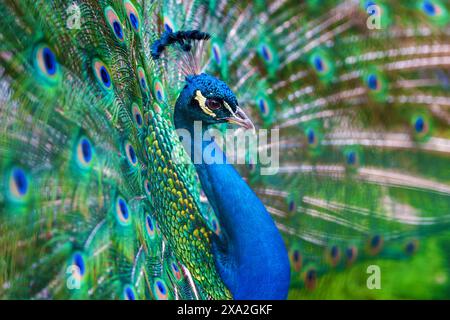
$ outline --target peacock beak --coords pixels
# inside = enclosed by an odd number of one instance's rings
[[[234,113],[233,117],[226,118],[225,120],[229,123],[235,124],[244,128],[247,129],[255,130],[255,128],[252,122],[242,110],[238,106],[237,109]]]

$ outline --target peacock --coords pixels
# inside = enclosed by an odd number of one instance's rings
[[[0,0],[0,299],[171,299],[450,298],[450,27],[449,4],[441,0],[416,0],[405,2],[382,0],[243,0]],[[233,161],[233,148],[221,143],[232,127],[234,136],[245,136],[242,161]],[[370,269],[381,273],[380,285],[375,290],[369,286]],[[268,133],[268,139],[261,139],[261,132]]]

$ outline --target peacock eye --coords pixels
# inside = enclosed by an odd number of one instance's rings
[[[207,99],[206,101],[206,105],[209,109],[214,110],[216,110],[222,107],[222,105],[218,100],[212,99]]]

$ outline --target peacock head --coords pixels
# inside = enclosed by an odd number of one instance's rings
[[[198,75],[190,75],[186,77],[186,83],[182,91],[179,96],[175,106],[175,114],[176,118],[180,117],[191,122],[200,121],[206,127],[213,124],[224,123],[229,123],[238,125],[247,129],[253,129],[254,127],[251,121],[242,110],[239,106],[236,96],[228,86],[222,81],[208,74],[203,73]]]
[[[186,77],[186,83],[177,100],[175,107],[174,118],[176,127],[180,127],[187,122],[193,123],[197,121],[201,122],[205,128],[213,124],[224,123],[229,123],[236,124],[247,129],[254,129],[253,124],[243,111],[239,108],[237,98],[230,88],[223,82],[212,76],[201,72],[201,64],[203,53],[202,44],[211,37],[209,34],[198,30],[178,31],[167,30],[151,45],[151,53],[154,60],[158,60],[161,56],[167,47],[171,46],[180,49],[176,52],[187,55],[184,58],[175,60],[179,67]],[[195,50],[192,45],[197,46]],[[196,51],[193,55],[191,51]]]

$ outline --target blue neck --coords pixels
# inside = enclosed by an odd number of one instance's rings
[[[222,279],[231,292],[234,299],[286,299],[290,278],[290,270],[287,252],[283,241],[270,215],[256,195],[233,167],[225,161],[221,164],[205,164],[203,160],[201,164],[195,164],[203,189],[219,220],[223,236],[213,238],[213,252],[218,270]],[[178,129],[182,128],[191,132],[191,158],[195,152],[201,152],[203,159],[208,156],[202,154],[206,147],[210,150],[213,142],[204,142],[194,141],[192,123],[186,121],[175,114],[175,124]],[[224,155],[217,145],[213,145],[216,153],[226,159]]]

